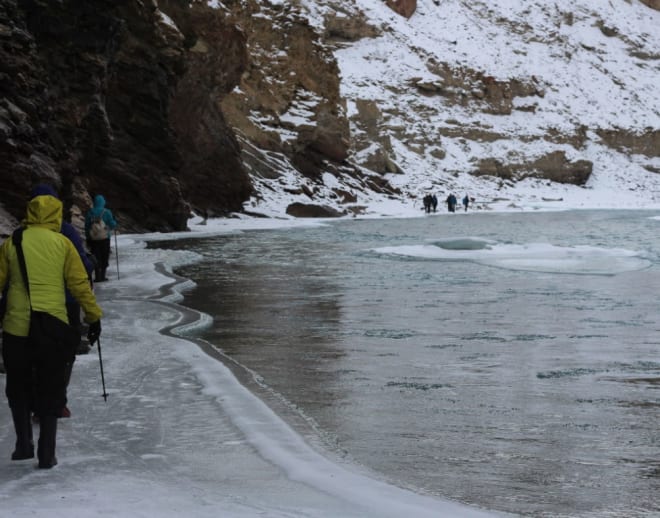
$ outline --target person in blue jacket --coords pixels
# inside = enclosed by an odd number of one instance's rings
[[[96,259],[95,274],[94,282],[103,282],[108,280],[106,276],[106,271],[109,265],[110,246],[110,240],[112,232],[116,227],[117,223],[110,209],[106,208],[106,199],[100,194],[95,196],[92,208],[88,210],[85,216],[85,233],[88,245],[92,253]],[[98,220],[105,228],[100,236],[95,232],[95,228]]]

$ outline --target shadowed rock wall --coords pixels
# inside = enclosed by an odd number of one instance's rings
[[[196,86],[187,71],[195,72],[199,60],[188,60],[199,39],[193,28],[195,16],[188,2],[164,2],[181,21],[191,20],[183,34],[152,2],[97,0],[0,0],[0,202],[16,219],[22,216],[27,192],[35,181],[47,179],[60,188],[66,203],[83,212],[95,193],[102,192],[125,230],[185,230],[191,205],[220,213],[238,209],[250,193],[249,179],[239,163],[235,137],[215,108],[215,99],[229,91],[240,73],[228,74],[222,87],[200,80]],[[230,39],[232,48],[241,48],[241,38],[231,39],[231,28],[225,26],[216,37]],[[217,41],[209,46],[217,55],[219,46]],[[223,143],[218,146],[209,144],[211,140]],[[240,71],[240,62],[232,68]]]

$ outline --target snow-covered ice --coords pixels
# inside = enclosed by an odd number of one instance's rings
[[[419,494],[387,484],[376,475],[323,451],[295,431],[241,383],[221,360],[208,355],[201,345],[176,335],[178,331],[207,323],[206,318],[179,305],[181,291],[192,284],[171,274],[173,266],[196,260],[195,253],[148,249],[144,239],[187,237],[191,234],[121,236],[118,241],[120,276],[95,288],[104,312],[101,346],[108,400],[102,398],[99,358],[95,347],[89,355],[78,356],[69,390],[69,404],[73,417],[59,421],[57,452],[59,463],[53,470],[37,470],[35,461],[10,462],[15,436],[7,404],[0,405],[0,450],[4,459],[0,475],[0,508],[5,516],[81,517],[96,516],[142,517],[256,517],[402,517],[466,517],[491,516],[488,512]],[[254,225],[252,221],[211,221],[206,227],[196,226],[197,235],[234,231]],[[293,224],[260,220],[257,224]]]

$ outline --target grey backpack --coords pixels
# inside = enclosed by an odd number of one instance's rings
[[[108,229],[103,219],[103,215],[105,211],[104,209],[99,215],[93,218],[90,226],[89,233],[91,239],[96,241],[97,240],[103,240],[108,238]]]

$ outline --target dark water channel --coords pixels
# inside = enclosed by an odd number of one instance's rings
[[[166,246],[191,248],[204,255],[203,261],[176,271],[198,282],[183,303],[214,316],[214,325],[201,335],[263,378],[264,382],[315,422],[348,456],[400,485],[489,508],[532,516],[660,516],[660,222],[653,211],[571,211],[558,213],[442,215],[416,219],[343,221],[316,228],[256,231],[207,239],[176,241]]]

